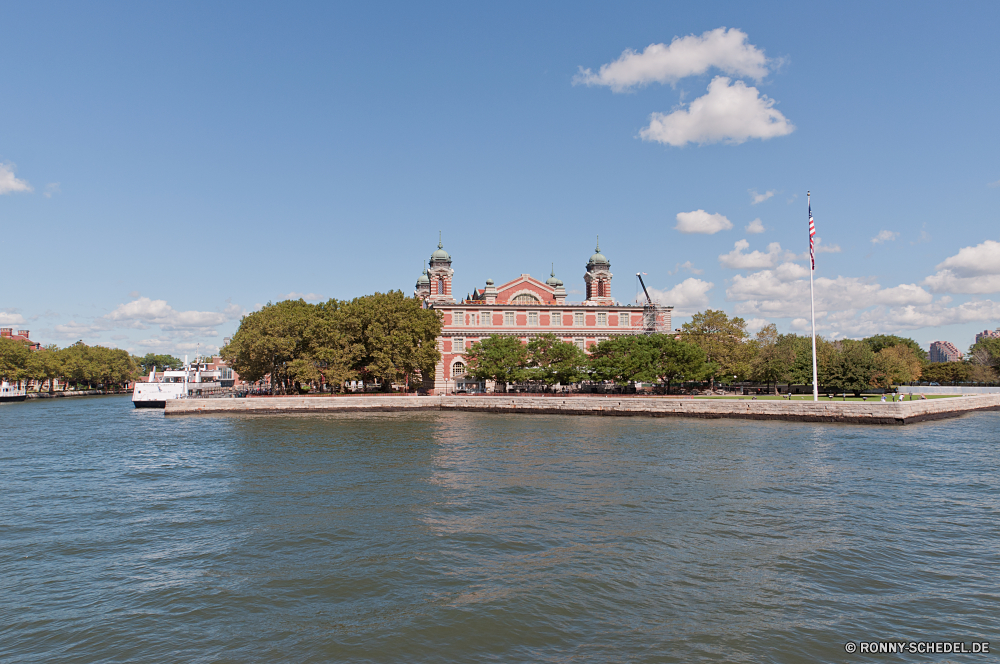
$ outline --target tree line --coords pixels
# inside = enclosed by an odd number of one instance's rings
[[[725,383],[752,381],[767,384],[812,384],[812,337],[793,334],[779,334],[775,325],[768,325],[751,336],[745,320],[713,309],[695,314],[677,333],[614,337],[592,346],[588,355],[572,344],[547,334],[536,337],[525,344],[516,338],[495,335],[475,343],[464,353],[469,362],[467,373],[475,378],[495,381],[500,389],[511,383],[568,384],[584,381],[612,381],[619,385],[640,382],[660,383],[666,392],[677,382],[708,382],[713,390],[717,381]],[[984,340],[971,349],[968,362],[928,363],[926,352],[912,339],[891,335],[876,335],[859,340],[832,340],[816,337],[817,376],[822,387],[857,394],[869,389],[886,388],[919,380],[996,382],[1000,365],[1000,339]]]
[[[369,383],[381,382],[384,390],[390,390],[393,383],[414,386],[419,378],[433,377],[434,368],[440,356],[435,343],[442,327],[437,311],[423,308],[420,299],[404,296],[400,290],[363,296],[347,301],[332,300],[314,305],[300,299],[269,303],[260,310],[243,317],[230,342],[220,350],[220,355],[242,380],[257,382],[269,375],[272,391],[283,393],[309,388],[338,390],[346,381],[359,379]]]
[[[51,391],[57,379],[65,388],[67,384],[74,384],[87,388],[117,389],[134,379],[140,370],[137,359],[124,350],[95,346],[88,346],[81,341],[64,348],[50,345],[36,351],[31,350],[21,341],[3,338],[0,341],[0,379],[12,382],[33,380],[41,384],[47,382]]]

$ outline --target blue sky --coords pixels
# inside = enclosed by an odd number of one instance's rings
[[[1000,4],[842,3],[661,3],[345,4],[7,3],[0,22],[5,64],[0,70],[0,202],[5,278],[0,289],[0,323],[30,330],[37,341],[66,345],[79,339],[146,352],[213,351],[255,307],[299,293],[312,300],[399,289],[409,294],[441,231],[454,260],[456,293],[526,273],[545,278],[552,263],[574,297],[598,233],[615,275],[613,294],[624,302],[635,298],[635,271],[645,272],[657,298],[676,306],[675,325],[708,306],[801,333],[809,316],[805,190],[811,190],[821,249],[816,272],[820,332],[838,338],[900,332],[925,344],[942,338],[967,348],[977,330],[1000,326],[1000,164],[997,125]]]

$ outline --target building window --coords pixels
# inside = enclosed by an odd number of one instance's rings
[[[532,311],[527,313],[527,319],[528,325],[535,326],[539,325],[539,312]]]
[[[465,315],[463,311],[454,310],[452,314],[452,320],[454,326],[463,326],[465,322],[464,319]]]
[[[619,325],[626,327],[630,326],[630,321],[629,316],[631,315],[627,312],[619,312]]]
[[[469,313],[468,315],[468,319],[469,325],[474,326],[478,325],[478,317],[476,313]]]
[[[452,378],[458,378],[465,375],[466,371],[466,368],[463,362],[457,362],[452,365]]]
[[[492,316],[491,312],[487,311],[483,311],[479,313],[480,317],[480,321],[482,325],[488,326],[492,324],[492,319],[491,321]]]
[[[540,301],[534,295],[524,293],[516,296],[512,301],[513,303],[518,304],[540,304]]]
[[[576,338],[573,343],[581,350],[585,350],[585,339],[581,338]]]
[[[607,312],[597,312],[597,326],[607,326],[608,322],[608,317]]]
[[[513,326],[515,323],[515,312],[504,312],[504,326]]]
[[[574,326],[584,326],[584,312],[574,312]]]
[[[461,352],[465,350],[465,342],[464,338],[460,337],[455,337],[452,341],[452,352],[457,353]]]

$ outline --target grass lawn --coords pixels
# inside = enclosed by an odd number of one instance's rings
[[[726,399],[753,400],[753,396],[697,396],[696,399]],[[865,401],[870,402],[880,402],[882,395],[868,395],[867,400],[850,396],[845,400],[859,402]],[[819,398],[820,402],[830,402],[834,401],[843,402],[845,399],[841,396],[836,396],[832,399],[821,394]],[[812,401],[812,395],[791,395],[791,401]],[[756,400],[788,400],[781,396],[767,395],[759,395]],[[956,397],[962,395],[926,395],[928,399],[949,398]],[[910,400],[909,395],[905,395],[904,401],[917,401],[921,399],[918,393]],[[886,397],[888,403],[891,395]]]

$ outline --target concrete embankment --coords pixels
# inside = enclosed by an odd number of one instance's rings
[[[125,392],[110,392],[102,390],[70,390],[68,391],[40,392],[30,392],[26,395],[28,399],[38,399],[61,398],[93,396],[120,395],[129,394]]]
[[[301,413],[372,412],[395,412],[415,410],[465,411],[522,414],[552,414],[620,416],[720,418],[891,425],[898,425],[959,416],[966,413],[987,410],[1000,410],[1000,395],[982,395],[892,403],[872,402],[801,401],[716,399],[689,399],[665,397],[543,397],[495,395],[491,396],[434,396],[412,397],[368,396],[323,397],[280,397],[237,399],[185,399],[166,402],[165,415],[255,415]]]

